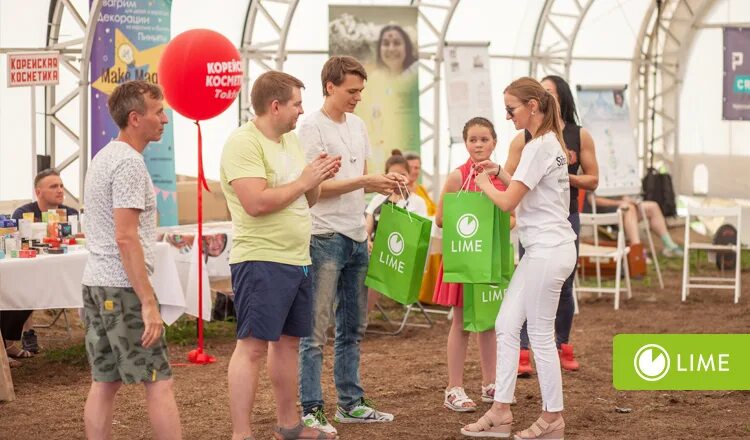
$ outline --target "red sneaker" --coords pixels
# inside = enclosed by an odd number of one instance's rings
[[[517,376],[527,378],[525,377],[530,377],[533,372],[533,369],[531,364],[530,355],[530,351],[527,349],[521,349],[520,352],[518,370]]]
[[[577,371],[580,367],[579,363],[576,360],[573,353],[573,349],[572,345],[568,344],[561,344],[559,351],[558,349],[560,359],[561,367],[565,370],[572,371]]]

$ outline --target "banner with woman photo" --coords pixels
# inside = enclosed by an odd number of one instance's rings
[[[329,7],[329,54],[334,55],[348,55],[356,58],[366,67],[368,78],[362,100],[354,112],[366,122],[373,154],[368,163],[369,171],[382,172],[384,164],[393,149],[418,152],[420,148],[419,87],[418,82],[417,8],[396,6],[386,7],[337,5]]]

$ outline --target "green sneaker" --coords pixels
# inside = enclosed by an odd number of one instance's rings
[[[394,416],[391,414],[379,411],[376,410],[372,402],[364,398],[358,404],[348,410],[343,409],[342,407],[338,406],[334,420],[339,423],[366,423],[389,422],[394,421]]]
[[[337,434],[337,430],[329,423],[325,414],[322,407],[314,407],[310,413],[306,414],[302,417],[302,421],[304,425],[310,428],[316,429],[323,432],[333,434]]]
[[[684,256],[684,252],[683,249],[678,246],[674,246],[676,247],[669,248],[665,247],[662,251],[662,255],[667,258],[682,257]]]

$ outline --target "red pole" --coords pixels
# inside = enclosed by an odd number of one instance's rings
[[[198,131],[198,166],[197,189],[197,206],[198,234],[194,245],[198,247],[198,348],[189,352],[188,357],[190,362],[198,364],[205,364],[215,362],[216,358],[204,353],[203,316],[203,243],[202,224],[203,220],[202,211],[202,192],[204,188],[210,192],[204,175],[202,159],[202,136],[199,121],[195,121]]]

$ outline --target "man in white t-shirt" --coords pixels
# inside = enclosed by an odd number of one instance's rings
[[[85,227],[89,254],[82,281],[86,349],[92,372],[92,383],[84,411],[85,429],[88,438],[110,438],[111,434],[115,395],[122,384],[144,383],[148,411],[155,439],[180,439],[181,431],[159,305],[149,277],[153,273],[156,232],[156,201],[152,182],[142,155],[148,143],[160,139],[168,122],[163,105],[163,95],[159,86],[143,81],[131,81],[119,85],[108,99],[109,112],[120,129],[118,137],[101,149],[90,163],[86,177],[84,203],[86,211]]]
[[[336,56],[326,61],[321,74],[324,99],[323,107],[306,118],[300,127],[299,136],[308,161],[314,160],[322,151],[332,156],[341,156],[341,167],[336,177],[321,184],[321,195],[317,204],[311,208],[312,222],[312,234],[310,251],[313,269],[313,335],[302,339],[300,346],[300,397],[305,425],[335,434],[336,429],[329,424],[323,410],[321,383],[323,348],[326,342],[326,333],[335,312],[336,343],[334,366],[334,379],[338,396],[338,407],[334,420],[341,423],[389,422],[393,420],[393,415],[375,410],[364,396],[359,377],[360,345],[366,325],[367,292],[364,283],[369,261],[364,215],[365,205],[365,191],[389,194],[396,189],[398,182],[406,183],[406,179],[396,174],[367,174],[367,157],[371,154],[365,123],[352,113],[360,100],[367,74],[363,66],[352,57]]]

